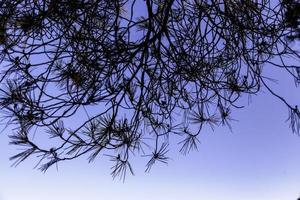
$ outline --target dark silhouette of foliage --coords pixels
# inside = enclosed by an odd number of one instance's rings
[[[291,40],[300,39],[300,1],[290,0],[284,0],[283,3],[283,4],[286,8],[285,14],[284,16],[286,25],[291,28],[293,33],[288,36],[289,39]]]
[[[112,175],[124,177],[127,172],[134,173],[130,162],[134,155],[140,155],[148,159],[145,171],[149,171],[154,163],[167,163],[168,158],[169,137],[182,137],[179,151],[185,154],[196,149],[199,142],[198,136],[204,127],[230,126],[232,109],[242,108],[237,101],[243,96],[256,94],[264,88],[285,104],[289,110],[291,130],[299,134],[299,124],[300,113],[298,107],[289,104],[284,98],[273,91],[269,83],[269,78],[262,74],[265,66],[283,69],[293,76],[297,85],[300,77],[299,52],[291,47],[291,42],[296,42],[299,37],[300,2],[293,0],[284,0],[277,2],[266,0],[218,0],[214,1],[198,0],[109,0],[0,0],[0,29],[1,93],[0,104],[8,124],[14,127],[14,133],[10,136],[12,144],[25,147],[23,151],[11,158],[18,164],[34,154],[39,160],[37,165],[43,172],[53,165],[65,160],[71,160],[86,154],[91,162],[100,155],[107,155],[113,163]]]

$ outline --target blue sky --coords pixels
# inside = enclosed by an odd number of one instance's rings
[[[239,121],[232,123],[233,131],[220,127],[213,132],[209,130],[204,131],[199,138],[201,142],[198,152],[193,152],[185,156],[179,154],[176,148],[171,150],[169,157],[173,158],[168,165],[158,164],[153,167],[150,173],[144,173],[146,160],[138,158],[134,164],[136,176],[127,176],[125,183],[118,180],[112,180],[110,173],[110,164],[107,158],[100,157],[94,162],[90,164],[83,158],[60,164],[58,172],[54,166],[44,174],[34,168],[34,163],[28,160],[16,168],[10,167],[12,163],[7,159],[16,153],[16,147],[8,145],[7,135],[11,131],[7,129],[0,136],[0,200],[98,200],[102,199],[109,200],[139,200],[144,199],[167,200],[180,200],[184,199],[195,200],[296,200],[300,193],[300,137],[292,133],[288,122],[284,122],[288,116],[288,110],[280,101],[266,92],[262,92],[257,96],[253,97],[250,105],[243,109],[233,111],[233,117]],[[266,65],[265,72],[280,80],[279,85],[271,84],[277,91],[284,96],[294,105],[298,104],[300,97],[299,88],[295,88],[293,80],[281,71],[275,71]],[[242,102],[247,102],[245,97]]]
[[[219,200],[290,200],[296,200],[300,193],[300,138],[291,132],[286,121],[288,114],[286,107],[277,99],[271,96],[266,91],[252,98],[252,103],[245,108],[234,112],[233,117],[239,121],[233,123],[233,132],[221,127],[212,132],[204,131],[200,137],[201,144],[198,152],[193,152],[184,157],[173,148],[170,154],[171,160],[168,166],[159,164],[154,166],[150,173],[144,173],[145,167],[145,160],[139,159],[134,163],[136,175],[127,177],[126,181],[112,180],[110,174],[110,164],[107,158],[100,158],[89,165],[84,158],[60,164],[58,171],[53,167],[44,174],[33,168],[34,163],[29,160],[16,168],[10,167],[11,163],[7,158],[16,152],[16,147],[9,146],[6,134],[10,134],[8,129],[0,135],[0,200],[7,200],[61,200],[80,200],[84,199],[95,200],[103,199],[112,200],[122,199],[127,200],[151,199],[162,200],[170,199],[175,200],[187,199],[192,200],[200,199]],[[280,78],[280,84],[274,86],[276,91],[286,96],[291,102],[296,104],[299,99],[299,89],[295,88],[292,80],[281,72],[266,68],[266,73]]]

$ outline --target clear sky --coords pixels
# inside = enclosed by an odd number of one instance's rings
[[[15,147],[9,146],[6,134],[10,133],[8,129],[0,135],[0,200],[81,200],[85,199],[94,200],[117,200],[121,198],[125,200],[153,199],[160,200],[179,200],[183,199],[196,200],[202,199],[215,200],[296,200],[300,193],[300,137],[292,133],[286,120],[288,116],[287,108],[277,99],[264,92],[252,99],[252,103],[246,108],[234,112],[233,117],[239,121],[233,123],[233,133],[225,128],[219,128],[212,132],[208,131],[203,133],[200,138],[201,142],[198,152],[193,152],[186,156],[181,155],[174,150],[171,154],[172,159],[168,166],[159,164],[154,166],[150,173],[144,173],[146,160],[138,159],[134,166],[136,175],[127,177],[126,181],[112,180],[110,174],[110,164],[106,159],[100,158],[90,165],[84,158],[60,164],[58,172],[54,167],[44,174],[33,168],[34,163],[29,160],[16,168],[10,167],[11,163],[7,159],[16,152]],[[280,78],[280,84],[274,86],[278,92],[287,97],[292,103],[296,104],[300,100],[299,89],[294,87],[293,80],[279,72],[266,68],[266,72]]]
[[[300,195],[300,137],[292,133],[288,122],[285,122],[288,117],[288,110],[280,101],[266,92],[254,97],[250,105],[243,109],[233,111],[233,117],[239,121],[232,123],[233,131],[221,127],[213,131],[204,131],[200,137],[201,143],[197,151],[184,156],[178,153],[174,148],[169,155],[172,159],[168,165],[156,164],[149,173],[144,173],[146,160],[138,159],[134,164],[135,176],[127,176],[126,181],[113,180],[110,174],[110,165],[107,158],[99,158],[94,162],[90,164],[83,158],[60,164],[58,171],[53,166],[45,174],[33,168],[34,164],[30,159],[16,168],[9,166],[13,163],[7,159],[17,152],[15,146],[9,146],[7,135],[11,132],[8,128],[0,136],[0,200],[107,200],[140,200],[144,199],[167,200],[272,200],[296,200]],[[299,88],[295,88],[293,80],[281,72],[270,69],[266,65],[266,74],[271,74],[280,81],[278,85],[273,85],[279,93],[286,97],[294,105],[299,104],[300,97]]]

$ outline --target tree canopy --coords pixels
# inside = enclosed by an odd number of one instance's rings
[[[295,133],[300,133],[300,113],[297,105],[292,105],[270,87],[268,77],[263,74],[264,66],[283,69],[294,78],[297,86],[300,79],[300,53],[290,43],[296,43],[300,37],[300,3],[296,0],[281,0],[277,2],[268,0],[119,0],[0,0],[0,55],[1,71],[0,104],[4,118],[9,126],[14,129],[10,136],[12,144],[26,148],[11,158],[17,165],[29,157],[36,156],[40,161],[36,164],[42,171],[59,162],[73,159],[86,155],[91,162],[99,155],[108,155],[113,163],[112,176],[123,176],[128,172],[134,173],[130,162],[133,157],[138,155],[147,157],[146,171],[150,170],[153,164],[157,162],[168,163],[168,146],[170,137],[182,137],[179,149],[184,154],[198,147],[198,137],[203,127],[230,126],[231,114],[232,110],[242,108],[238,102],[244,96],[257,94],[264,88],[286,105],[289,113],[290,126]]]

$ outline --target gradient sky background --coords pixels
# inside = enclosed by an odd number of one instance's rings
[[[9,128],[0,135],[0,200],[7,200],[81,200],[85,199],[94,200],[104,199],[109,200],[115,200],[119,199],[128,200],[152,199],[161,200],[179,200],[183,199],[196,200],[202,199],[211,200],[296,200],[300,193],[300,137],[292,133],[288,122],[284,122],[288,116],[287,108],[277,99],[271,96],[266,91],[252,98],[252,103],[245,108],[234,112],[233,117],[239,121],[233,123],[233,132],[221,127],[212,132],[208,131],[203,133],[200,138],[201,142],[198,152],[193,152],[184,156],[173,150],[170,155],[172,159],[168,166],[160,164],[154,166],[150,173],[144,173],[146,161],[140,158],[135,164],[136,176],[128,176],[125,182],[113,180],[110,174],[110,164],[107,158],[101,158],[90,164],[83,158],[60,164],[58,172],[54,167],[44,174],[37,170],[33,169],[34,163],[29,160],[16,168],[10,167],[11,163],[7,159],[16,152],[16,147],[7,145],[8,140],[6,135],[10,133]],[[295,88],[293,80],[289,76],[266,66],[264,74],[270,74],[280,80],[278,85],[272,84],[277,92],[285,96],[292,104],[296,104],[300,99],[299,88]]]
[[[30,159],[16,168],[11,167],[8,158],[16,153],[16,147],[8,145],[7,134],[12,133],[8,129],[0,135],[0,200],[99,200],[103,199],[108,200],[139,200],[144,199],[167,200],[180,200],[184,199],[197,200],[296,200],[300,193],[300,137],[292,133],[288,122],[284,122],[288,117],[288,110],[280,101],[266,92],[262,92],[257,96],[253,97],[250,105],[243,109],[233,111],[233,117],[239,121],[232,123],[233,131],[221,127],[213,131],[203,132],[200,138],[201,144],[198,152],[193,152],[185,156],[177,153],[177,149],[173,149],[169,155],[172,159],[168,166],[161,164],[154,165],[150,173],[144,173],[146,161],[138,158],[134,166],[136,176],[127,176],[125,183],[118,180],[112,180],[110,173],[110,164],[107,158],[100,157],[94,162],[90,164],[83,158],[60,164],[58,172],[54,166],[44,174],[37,170],[33,169],[34,163]],[[294,105],[299,104],[300,97],[299,88],[295,88],[293,80],[286,74],[265,66],[265,73],[279,80],[279,85],[272,84],[275,90],[288,99]],[[247,96],[242,101],[246,102]]]

